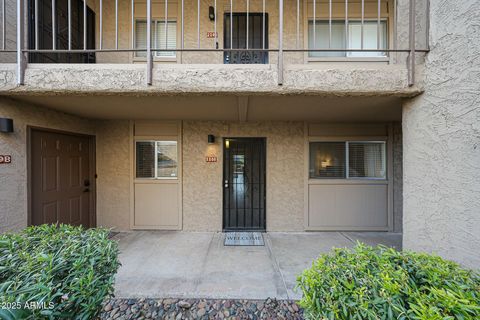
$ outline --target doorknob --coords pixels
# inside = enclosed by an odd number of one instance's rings
[[[229,182],[230,181],[226,180],[224,182],[224,187],[227,188],[229,187]]]

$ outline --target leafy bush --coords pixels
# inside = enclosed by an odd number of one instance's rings
[[[304,293],[300,304],[305,310],[305,316],[310,319],[422,319],[426,320],[447,319],[480,319],[480,275],[476,272],[464,270],[454,263],[435,256],[405,251],[401,252],[381,246],[374,248],[358,243],[354,249],[334,249],[333,253],[321,255],[297,280],[297,287]]]
[[[0,235],[0,318],[5,319],[90,319],[98,315],[102,303],[106,297],[111,295],[113,291],[114,276],[119,266],[117,242],[108,239],[109,230],[103,229],[93,229],[85,230],[81,227],[77,227],[66,225],[43,225],[35,227],[30,227],[17,234]]]

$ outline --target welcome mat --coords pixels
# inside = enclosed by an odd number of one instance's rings
[[[261,232],[228,232],[224,234],[224,246],[264,246],[264,241],[263,236]]]

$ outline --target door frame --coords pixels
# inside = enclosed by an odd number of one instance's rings
[[[27,142],[26,144],[27,148],[26,152],[27,168],[27,227],[32,225],[33,212],[32,209],[32,163],[31,159],[32,153],[32,135],[34,131],[47,132],[80,137],[88,138],[89,142],[89,175],[91,179],[90,205],[89,228],[93,228],[97,226],[96,211],[96,180],[97,176],[96,171],[96,139],[95,135],[84,134],[49,128],[27,125]]]
[[[222,179],[221,183],[222,189],[222,232],[235,231],[241,231],[248,232],[252,231],[267,232],[267,137],[223,137],[222,142]],[[234,140],[249,140],[258,139],[263,141],[264,155],[264,170],[263,174],[264,178],[264,184],[263,188],[264,196],[263,202],[264,206],[264,228],[256,229],[251,229],[235,230],[230,228],[226,228],[225,223],[226,223],[225,214],[225,191],[224,183],[226,178],[225,175],[226,156],[225,143],[227,139]]]

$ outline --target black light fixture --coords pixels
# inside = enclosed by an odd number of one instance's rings
[[[13,123],[13,119],[7,118],[0,118],[0,132],[5,133],[12,133],[14,132]]]
[[[215,136],[211,134],[209,134],[208,137],[208,144],[214,144],[215,142]]]
[[[210,21],[214,21],[215,19],[215,10],[213,6],[209,6],[209,17]]]

